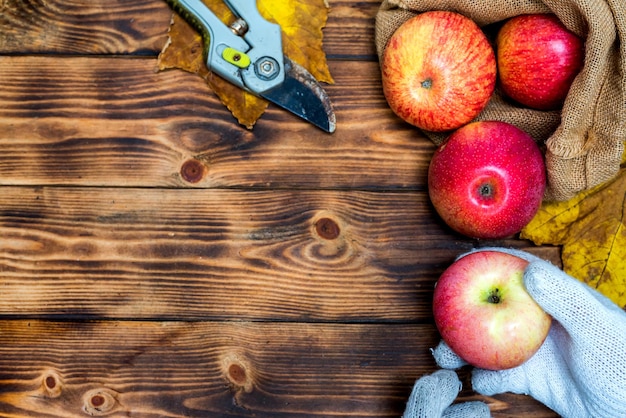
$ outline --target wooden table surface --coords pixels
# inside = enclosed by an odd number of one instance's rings
[[[416,378],[437,369],[429,350],[440,341],[431,316],[431,294],[438,276],[458,254],[482,245],[503,245],[525,249],[558,262],[559,248],[538,248],[518,239],[481,243],[452,233],[435,215],[427,197],[426,170],[435,147],[416,130],[394,117],[383,98],[373,36],[378,0],[332,0],[323,44],[335,84],[326,87],[337,111],[338,130],[331,136],[272,105],[252,131],[241,128],[199,77],[180,71],[155,72],[158,54],[166,41],[171,10],[158,0],[0,0],[0,417],[399,417]],[[459,372],[465,384],[459,400],[481,399],[489,403],[495,417],[555,417],[553,413],[529,397],[508,394],[487,398],[472,393],[466,369]]]

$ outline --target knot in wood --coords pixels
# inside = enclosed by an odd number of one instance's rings
[[[191,183],[197,183],[201,181],[204,177],[206,172],[206,168],[203,163],[195,159],[188,159],[182,166],[180,172],[181,176],[186,182]]]
[[[231,382],[239,386],[245,386],[247,379],[246,371],[241,365],[237,364],[231,364],[228,369],[228,376]]]
[[[316,231],[319,236],[324,239],[331,240],[337,239],[340,233],[340,229],[337,223],[333,220],[329,218],[322,218],[317,221],[315,225]]]
[[[62,392],[62,382],[59,376],[56,372],[51,371],[44,374],[42,380],[42,389],[46,396],[50,398],[55,398],[60,396]]]
[[[233,392],[241,392],[249,393],[253,391],[254,387],[254,372],[246,358],[242,355],[238,353],[229,353],[223,357],[222,367],[223,373]]]
[[[97,416],[109,414],[117,405],[117,394],[107,389],[95,389],[84,394],[83,399],[83,408],[84,412],[91,416]]]

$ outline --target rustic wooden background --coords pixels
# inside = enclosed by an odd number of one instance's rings
[[[438,276],[457,255],[481,244],[521,247],[558,262],[558,248],[536,248],[524,241],[475,242],[453,233],[435,216],[427,198],[426,171],[434,146],[411,127],[397,119],[388,108],[382,94],[373,37],[378,0],[332,0],[324,47],[336,84],[326,87],[337,111],[338,131],[330,136],[276,107],[271,107],[251,132],[239,126],[199,77],[179,71],[156,72],[156,58],[165,42],[171,11],[164,2],[155,0],[0,0],[0,417],[345,417],[400,417],[415,379],[436,369],[429,350],[439,339],[431,317],[431,291]],[[489,403],[495,417],[555,417],[552,412],[526,396],[506,395],[486,398],[473,394],[464,369],[460,372],[466,384],[459,400],[482,399]]]

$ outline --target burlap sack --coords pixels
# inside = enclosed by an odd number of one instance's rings
[[[572,86],[561,111],[539,111],[527,109],[511,104],[497,91],[477,120],[500,120],[512,123],[531,134],[542,145],[545,141],[548,178],[547,200],[567,200],[576,194],[613,178],[618,172],[624,147],[625,133],[626,83],[623,72],[626,67],[626,0],[384,0],[376,16],[376,44],[378,56],[382,59],[386,43],[395,30],[405,21],[416,14],[430,10],[451,10],[467,16],[483,27],[517,15],[531,13],[554,13],[572,31],[586,40],[585,64]],[[445,135],[426,133],[437,145],[444,140]]]

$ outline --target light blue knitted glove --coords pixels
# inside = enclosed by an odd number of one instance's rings
[[[451,405],[461,389],[461,383],[454,371],[442,369],[437,371],[430,375],[426,375],[420,378],[415,384],[408,402],[403,418],[462,418],[466,417],[479,418],[483,418],[490,417],[489,407],[484,403],[476,401],[462,403]]]
[[[494,250],[516,255],[530,262],[523,277],[526,289],[539,305],[552,316],[554,320],[547,339],[535,355],[519,367],[502,371],[493,371],[474,369],[472,373],[472,386],[476,392],[489,396],[505,392],[529,395],[564,417],[580,418],[589,417],[626,417],[626,312],[595,290],[571,277],[553,265],[533,255],[521,251],[498,248],[486,248],[479,251]],[[440,366],[446,369],[455,369],[465,364],[443,341],[432,353]]]

